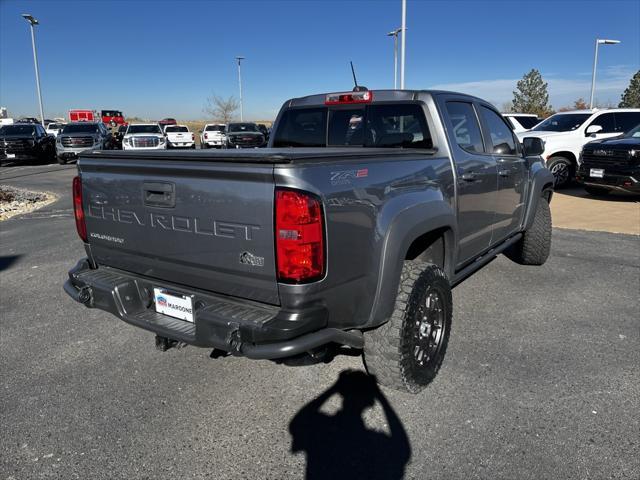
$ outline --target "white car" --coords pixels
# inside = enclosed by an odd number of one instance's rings
[[[159,150],[167,148],[167,141],[158,123],[151,123],[147,124],[129,124],[122,141],[123,150]]]
[[[64,123],[56,122],[51,122],[53,123],[48,123],[45,128],[47,134],[57,137],[60,132],[61,132],[65,125]]]
[[[195,138],[194,134],[190,132],[187,126],[183,125],[167,125],[164,130],[167,142],[167,148],[188,148],[195,149]]]
[[[514,132],[518,133],[529,130],[536,126],[541,120],[538,116],[534,114],[518,113],[503,113],[502,116],[512,125]]]
[[[586,143],[596,140],[604,139],[620,135],[640,124],[640,109],[590,109],[556,113],[543,121],[530,130],[516,133],[521,142],[525,137],[539,137],[545,142],[545,148],[542,156],[554,176],[556,187],[565,185],[573,180],[579,160],[581,150]]]
[[[200,142],[201,148],[221,148],[226,146],[226,124],[206,124],[203,129],[200,135]]]

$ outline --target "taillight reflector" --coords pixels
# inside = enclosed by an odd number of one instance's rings
[[[277,268],[279,281],[291,283],[301,283],[319,279],[324,273],[324,262],[323,214],[320,201],[309,194],[293,190],[277,189],[275,196],[275,233]]]
[[[359,92],[331,93],[326,95],[325,103],[326,105],[349,104],[368,103],[372,102],[373,98],[373,92],[369,91],[361,91]]]
[[[82,199],[82,185],[80,176],[76,176],[73,180],[72,188],[73,194],[73,201],[75,221],[78,234],[85,243],[87,242],[87,234]]]

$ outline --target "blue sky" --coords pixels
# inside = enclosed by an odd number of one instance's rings
[[[66,1],[0,0],[0,105],[8,107],[10,115],[35,115],[38,110],[28,24],[19,15],[28,11],[40,20],[37,38],[45,116],[62,116],[69,108],[120,109],[128,114],[150,119],[171,116],[182,119],[206,118],[202,110],[208,95],[237,96],[237,73],[234,57],[242,54],[245,118],[271,120],[285,99],[318,92],[349,90],[352,86],[348,62],[353,59],[360,83],[372,88],[393,87],[393,41],[384,34],[400,25],[400,0],[378,1],[151,1],[104,0]],[[601,47],[598,65],[597,101],[617,103],[631,76],[640,68],[640,1],[408,1],[406,88],[443,88],[472,93],[500,105],[511,99],[516,81],[532,68],[538,68],[549,85],[550,100],[555,109],[589,96],[595,37],[620,39],[622,44]]]

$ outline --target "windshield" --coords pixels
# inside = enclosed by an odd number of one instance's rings
[[[590,113],[578,114],[555,114],[543,121],[531,130],[536,131],[541,131],[562,132],[573,131],[580,127],[591,115]]]
[[[155,125],[133,125],[129,126],[127,133],[128,134],[148,133],[149,134],[160,134],[162,133],[159,126],[154,124]]]
[[[58,129],[62,128],[62,125],[60,124],[55,123],[51,123],[47,125],[47,129]]]
[[[530,129],[537,125],[540,121],[537,117],[525,116],[514,116],[514,117],[522,127],[526,129]]]
[[[629,131],[625,134],[624,133],[624,138],[640,138],[640,124],[637,125],[637,126]]]
[[[169,133],[172,132],[189,132],[188,128],[185,126],[168,126],[165,128],[165,132]]]
[[[252,123],[236,123],[232,124],[229,124],[229,132],[259,132],[257,125]]]
[[[350,146],[385,148],[434,148],[422,107],[417,104],[390,104],[388,105],[355,106],[348,108],[331,108],[323,107],[292,109],[285,111],[279,123],[274,140],[273,147],[305,147]]]
[[[98,133],[98,124],[68,124],[63,128],[62,132],[63,134],[78,133]]]
[[[224,132],[226,127],[223,125],[210,125],[205,128],[205,131],[213,131]]]
[[[31,135],[34,131],[34,126],[30,125],[6,125],[1,128],[0,131],[2,135]]]

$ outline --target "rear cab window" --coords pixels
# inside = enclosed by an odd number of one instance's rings
[[[327,107],[294,108],[284,111],[275,134],[273,146],[277,148],[290,147],[304,147],[347,146],[377,148],[413,148],[430,149],[434,146],[422,106],[416,103],[394,104],[355,105]]]

